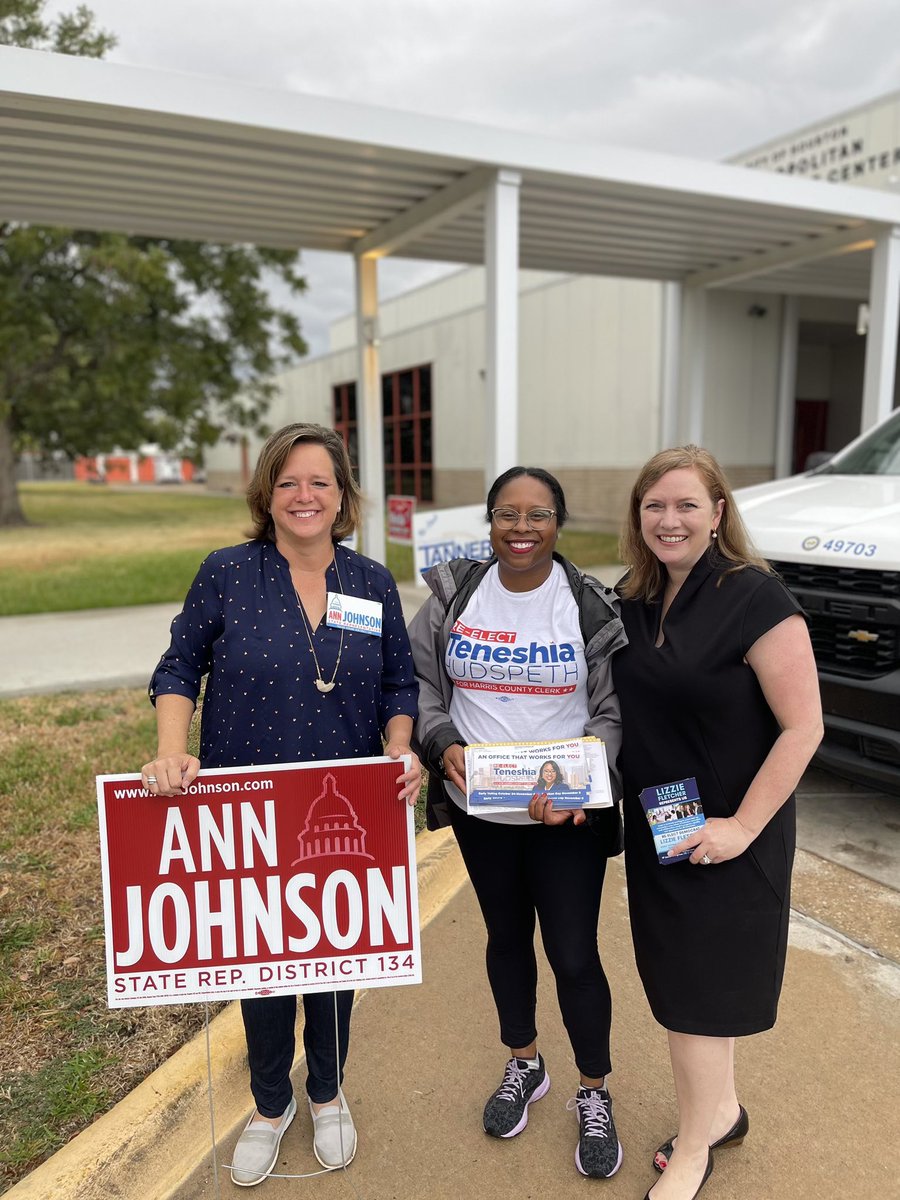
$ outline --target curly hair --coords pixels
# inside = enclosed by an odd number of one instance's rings
[[[362,494],[353,474],[351,463],[343,439],[336,431],[328,427],[310,423],[296,423],[285,426],[271,435],[261,449],[246,497],[253,523],[251,535],[254,539],[275,541],[275,532],[270,510],[275,483],[292,449],[300,443],[322,445],[331,458],[337,484],[343,494],[337,516],[332,528],[333,541],[340,541],[352,534],[360,522],[362,510]]]
[[[648,490],[670,471],[682,469],[694,470],[700,478],[713,504],[725,500],[717,532],[717,537],[710,549],[733,564],[729,571],[739,570],[751,565],[771,573],[771,567],[754,547],[739,512],[722,468],[712,454],[703,448],[691,444],[661,451],[651,458],[640,471],[631,492],[628,509],[619,544],[620,561],[629,569],[618,589],[624,598],[648,601],[656,599],[665,578],[659,561],[644,540],[641,530],[641,504]]]

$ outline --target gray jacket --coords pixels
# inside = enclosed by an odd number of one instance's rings
[[[429,771],[427,814],[428,828],[434,829],[449,823],[448,805],[452,804],[443,787],[441,756],[448,745],[465,742],[449,716],[453,687],[443,664],[452,626],[495,559],[485,563],[462,559],[436,565],[424,576],[432,593],[408,626],[419,689],[419,711],[412,744]],[[577,604],[588,669],[587,694],[589,716],[583,732],[605,741],[614,794],[622,796],[618,760],[621,743],[621,722],[618,701],[612,685],[611,655],[628,642],[618,612],[618,599],[612,591],[557,554],[553,556],[563,567]],[[621,852],[621,821],[618,804],[611,810],[588,810],[587,817],[595,832],[605,838],[610,855]]]

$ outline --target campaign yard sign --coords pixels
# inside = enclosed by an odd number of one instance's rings
[[[416,500],[415,496],[389,495],[387,499],[387,540],[393,544],[413,545],[413,522],[416,506]]]
[[[109,1006],[115,1008],[419,983],[421,974],[413,810],[397,796],[403,760],[365,759],[202,771],[183,797],[156,797],[143,788],[140,774],[97,777]]]

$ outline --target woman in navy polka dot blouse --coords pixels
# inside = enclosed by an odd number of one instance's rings
[[[203,767],[225,767],[381,755],[412,755],[412,768],[401,776],[401,796],[413,805],[418,796],[422,771],[409,745],[418,691],[396,584],[385,567],[338,544],[357,528],[362,500],[342,439],[331,428],[295,423],[272,435],[262,449],[247,497],[254,524],[254,539],[213,553],[204,561],[172,626],[170,644],[152,677],[149,693],[157,711],[158,747],[155,758],[141,769],[147,787],[161,796],[178,795]],[[233,1153],[232,1179],[243,1187],[262,1182],[276,1164],[281,1137],[297,1110],[289,1075],[294,1052],[295,996],[242,1000],[255,1109]],[[347,1049],[353,992],[304,994],[304,1041],[308,1070],[307,1089],[317,1157],[324,1167],[343,1166],[355,1153],[356,1132],[340,1086]],[[381,605],[382,636],[332,627],[325,620],[327,594],[335,592]],[[187,754],[188,735],[203,677],[208,677],[201,716],[200,759]],[[339,1038],[335,1046],[335,997]]]

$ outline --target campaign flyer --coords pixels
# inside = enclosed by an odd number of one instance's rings
[[[467,801],[468,811],[483,814],[501,813],[513,810],[526,810],[535,795],[547,795],[558,809],[611,807],[613,803],[605,745],[601,740],[590,736],[549,742],[472,744],[465,751],[468,792]]]
[[[660,864],[666,865],[687,859],[693,851],[689,849],[673,856],[668,856],[669,849],[703,827],[705,820],[696,780],[694,777],[647,788],[640,793],[640,799],[649,822]]]

